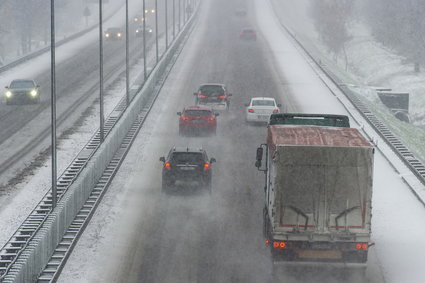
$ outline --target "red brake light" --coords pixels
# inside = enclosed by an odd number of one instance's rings
[[[184,121],[189,119],[188,116],[183,116],[185,115],[181,116],[181,120],[185,120]]]
[[[254,109],[248,109],[249,114],[250,113],[254,113]]]
[[[215,117],[209,117],[208,120],[210,121],[214,121],[215,119]]]
[[[165,162],[164,165],[164,169],[166,170],[170,170],[171,169],[171,165],[170,162]]]
[[[280,110],[277,109],[273,110],[273,113],[278,113],[279,111]]]
[[[368,250],[368,244],[363,244],[362,247],[362,249],[366,250],[367,248]]]
[[[223,99],[227,97],[227,96],[228,95],[224,94],[217,97]]]
[[[205,98],[208,96],[201,94],[196,95],[200,98]]]
[[[205,164],[204,162],[204,171],[208,171],[210,168],[210,164],[206,162]]]

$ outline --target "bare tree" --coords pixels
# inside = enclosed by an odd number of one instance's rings
[[[353,9],[353,0],[312,0],[311,5],[311,14],[315,24],[316,30],[318,31],[320,38],[334,55],[336,60],[342,52],[345,56],[346,67],[347,67],[348,61],[345,50],[345,44],[351,37],[348,32],[348,26],[352,19]]]

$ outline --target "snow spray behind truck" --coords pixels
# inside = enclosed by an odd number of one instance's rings
[[[265,184],[264,231],[266,242],[271,248],[273,261],[291,261],[357,263],[366,263],[371,234],[372,182],[374,147],[357,129],[349,127],[348,117],[342,115],[298,114],[280,113],[272,115],[268,126],[267,143],[260,146],[257,150],[256,168],[265,172]]]

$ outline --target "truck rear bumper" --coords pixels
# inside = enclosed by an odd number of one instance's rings
[[[335,263],[345,265],[353,263],[364,264],[367,260],[369,246],[367,243],[345,242],[331,243],[333,242],[315,242],[293,241],[274,241],[270,244],[273,261],[294,262],[318,262]]]

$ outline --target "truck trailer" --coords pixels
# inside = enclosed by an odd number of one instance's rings
[[[372,188],[374,147],[357,129],[349,127],[348,117],[342,115],[296,114],[280,113],[271,115],[268,127],[267,142],[257,149],[256,168],[265,172],[265,201],[263,230],[266,242],[270,247],[273,261],[314,262],[333,262],[346,264],[350,263],[365,264],[367,260],[368,250],[371,245]]]

